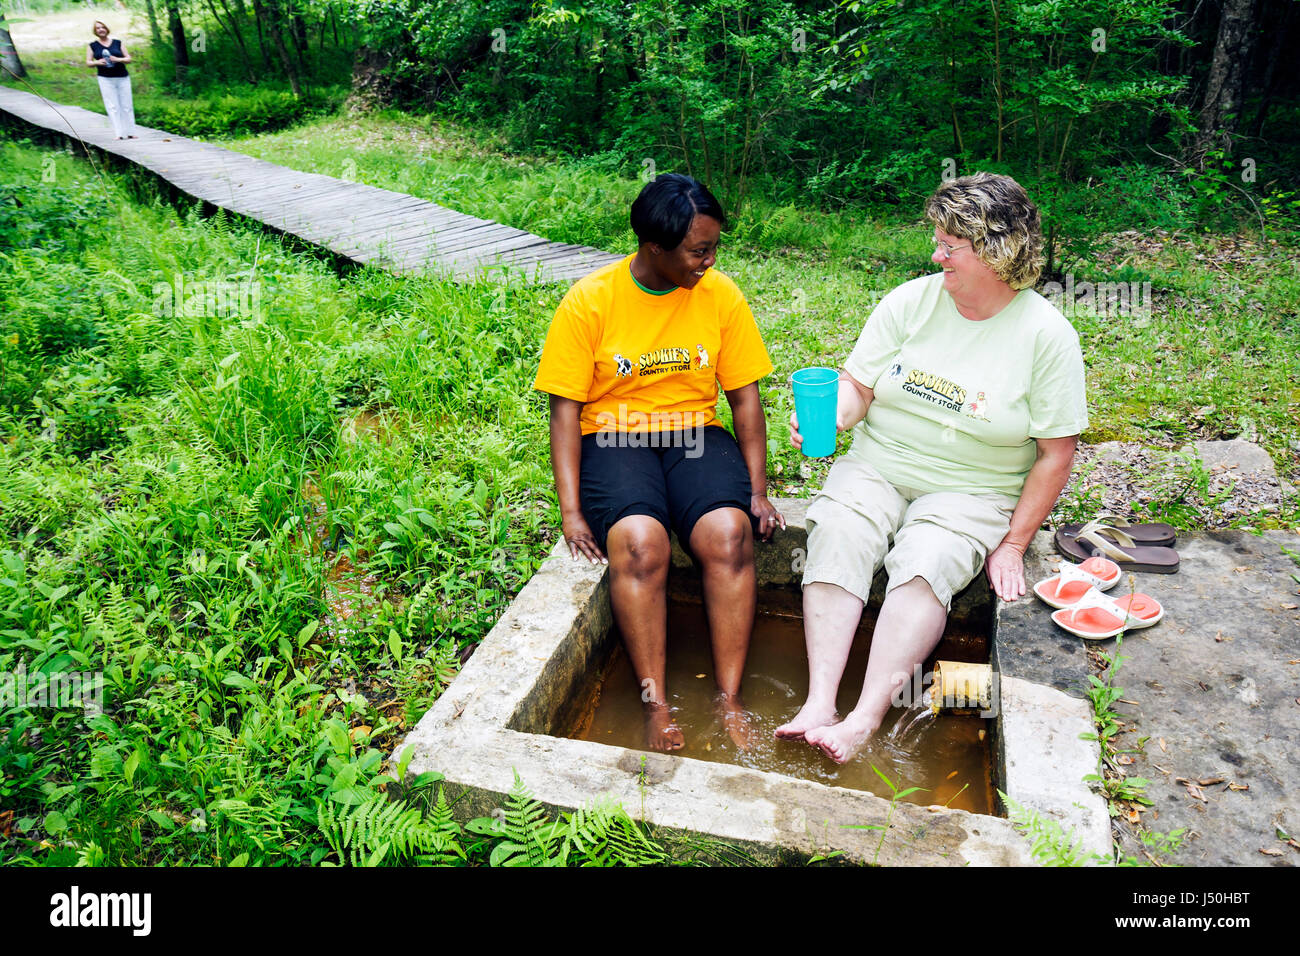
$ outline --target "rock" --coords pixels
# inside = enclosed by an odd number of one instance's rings
[[[1097,459],[1104,461],[1120,461],[1124,460],[1126,448],[1131,447],[1132,443],[1128,443],[1117,441],[1098,443],[1092,449]]]
[[[1278,475],[1269,454],[1250,442],[1240,440],[1221,442],[1198,442],[1179,451],[1137,443],[1117,441],[1079,445],[1074,472],[1061,499],[1072,507],[1078,520],[1103,511],[1139,520],[1151,520],[1154,514],[1173,508],[1182,512],[1181,522],[1207,530],[1225,527],[1240,516],[1264,512],[1277,512],[1297,491]],[[1187,460],[1199,458],[1210,475],[1207,486],[1202,489],[1189,481]]]
[[[1297,489],[1278,476],[1274,462],[1266,450],[1251,442],[1239,439],[1221,441],[1198,441],[1192,446],[1206,468],[1212,472],[1216,469],[1229,473],[1238,478],[1252,477],[1278,483],[1282,497],[1294,497]]]

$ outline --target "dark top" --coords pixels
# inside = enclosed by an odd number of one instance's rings
[[[103,58],[106,49],[110,55],[119,57],[124,56],[120,39],[113,39],[106,47],[97,40],[90,43],[92,59],[99,60]],[[115,62],[111,68],[97,65],[97,75],[104,77],[124,77],[129,75],[125,64]]]

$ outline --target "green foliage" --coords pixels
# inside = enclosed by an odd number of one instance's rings
[[[651,866],[667,864],[668,858],[663,848],[651,840],[619,804],[611,799],[598,800],[587,808],[581,808],[565,817],[568,828],[567,837],[571,842],[570,859],[578,861],[581,866]]]
[[[85,358],[70,356],[70,360],[47,379],[41,393],[32,399],[35,411],[44,416],[44,425],[52,431],[56,444],[74,455],[83,456],[89,452],[105,448],[119,439],[121,421],[116,398],[122,393],[116,383],[116,377],[108,371],[103,362],[93,361],[90,355],[82,352]]]
[[[1211,475],[1198,454],[1193,447],[1181,452],[1170,462],[1165,475],[1156,485],[1152,499],[1139,503],[1138,507],[1146,512],[1146,520],[1168,523],[1178,528],[1193,528],[1203,525],[1205,517],[1230,496],[1231,489],[1212,494],[1209,487]]]
[[[490,817],[479,818],[466,825],[467,831],[487,838],[491,846],[489,860],[491,866],[638,866],[667,864],[670,860],[664,849],[649,838],[619,804],[605,798],[552,822],[545,809],[533,796],[516,772],[514,783],[500,812]]]
[[[439,787],[437,803],[427,818],[416,808],[392,801],[382,795],[346,810],[329,801],[322,802],[318,812],[318,825],[338,860],[354,866],[407,865],[414,863],[444,865],[466,859],[458,840],[462,830],[453,820],[443,789]]]
[[[0,800],[16,814],[11,838],[0,840],[5,858],[52,865],[169,863],[290,864],[319,862],[333,851],[319,827],[318,802],[353,808],[373,800],[384,780],[382,751],[423,712],[455,673],[460,645],[479,640],[548,548],[537,532],[551,506],[537,495],[545,413],[526,398],[531,354],[484,291],[431,283],[412,302],[445,302],[448,310],[396,317],[386,310],[397,280],[346,282],[255,232],[133,202],[113,179],[86,179],[86,168],[60,169],[60,183],[42,183],[43,153],[6,145],[4,162],[34,205],[55,210],[72,197],[109,190],[102,200],[115,211],[111,230],[75,217],[44,248],[14,249],[0,278],[8,336],[0,341],[9,405],[0,415],[0,528],[0,672],[102,674],[102,714],[71,707],[0,708]],[[495,383],[479,394],[448,378],[410,399],[411,429],[382,436],[353,432],[345,402],[418,381],[418,365],[432,360],[421,341],[464,308],[480,317],[486,335],[447,341]],[[344,629],[326,604],[330,556],[324,553],[322,485],[338,514],[359,516],[351,559],[360,572],[386,575]],[[155,287],[169,288],[179,275],[188,285],[215,276],[260,284],[262,309],[230,316],[161,306]],[[436,516],[437,537],[391,534],[408,507]],[[45,324],[68,309],[90,313],[89,333]],[[372,363],[379,377],[361,381],[351,355]],[[466,475],[466,482],[424,481],[444,469]],[[350,483],[325,479],[344,470],[368,477]],[[524,327],[545,322],[534,298]],[[401,858],[412,846],[402,841],[380,856]],[[453,443],[443,439],[468,424],[474,433]]]
[[[1189,133],[1187,80],[1168,66],[1192,41],[1178,29],[1178,6],[1166,0],[1130,3],[1003,0],[982,6],[923,0],[906,4],[855,0],[829,6],[774,0],[755,3],[606,0],[576,6],[559,1],[493,0],[470,6],[450,0],[365,0],[358,9],[364,42],[391,55],[385,72],[399,101],[495,128],[510,147],[595,157],[627,178],[670,169],[689,172],[715,187],[729,209],[739,214],[755,190],[778,203],[913,205],[944,175],[984,168],[1016,174],[1044,207],[1054,238],[1077,240],[1093,236],[1100,222],[1080,206],[1102,209],[1104,223],[1177,211],[1186,193],[1158,154],[1177,154]],[[920,30],[936,38],[929,45],[912,42]],[[1134,142],[1149,143],[1155,152],[1133,153]]]
[[[845,825],[849,829],[880,830],[880,839],[875,849],[872,860],[872,865],[878,865],[879,857],[889,830],[893,816],[899,801],[916,792],[924,792],[925,788],[915,787],[901,788],[873,764],[872,769],[889,788],[890,794],[889,806],[885,821],[879,824]]]
[[[1025,807],[1001,791],[997,791],[999,796],[1008,810],[1008,817],[1030,842],[1031,853],[1036,861],[1045,866],[1062,867],[1080,867],[1091,863],[1110,862],[1096,853],[1085,854],[1082,849],[1082,838],[1073,833],[1067,834],[1058,822],[1043,818],[1038,812]]]
[[[442,775],[426,774],[410,788],[395,788],[396,796],[378,795],[345,810],[331,800],[320,803],[317,823],[338,863],[355,866],[442,865],[483,864],[512,867],[665,865],[671,861],[664,848],[649,837],[618,803],[605,798],[554,821],[517,775],[503,807],[493,816],[474,819],[463,828],[455,821],[443,787],[439,785],[435,802],[425,796]]]
[[[546,809],[536,800],[516,772],[514,782],[503,807],[497,815],[471,821],[467,828],[470,832],[494,838],[489,860],[491,866],[566,866],[569,846],[564,837],[564,828],[562,822],[549,820]]]
[[[1051,867],[1080,867],[1090,865],[1142,866],[1162,865],[1157,857],[1170,856],[1180,848],[1185,837],[1185,830],[1181,828],[1167,833],[1140,831],[1138,836],[1148,855],[1148,860],[1125,856],[1115,859],[1093,852],[1085,854],[1082,847],[1082,838],[1072,831],[1067,832],[1058,822],[1042,817],[1038,812],[1025,807],[1003,792],[997,791],[1008,811],[1009,819],[1030,843],[1031,854],[1040,865]]]
[[[94,215],[90,199],[85,193],[56,183],[42,184],[41,188],[10,177],[9,167],[6,163],[6,179],[0,183],[0,254],[15,250],[58,247],[70,244],[72,248],[79,248],[85,236],[85,227],[93,223]]]
[[[1125,731],[1124,724],[1114,706],[1124,695],[1124,689],[1115,685],[1115,679],[1126,657],[1120,654],[1124,635],[1118,635],[1114,652],[1098,652],[1107,669],[1105,681],[1092,674],[1088,675],[1088,687],[1085,692],[1092,709],[1096,732],[1081,734],[1080,738],[1097,741],[1100,749],[1098,773],[1084,776],[1085,781],[1096,785],[1106,799],[1110,816],[1121,816],[1124,801],[1149,806],[1154,802],[1146,795],[1146,787],[1150,782],[1147,778],[1126,776],[1115,758],[1119,751],[1116,746],[1116,738]]]
[[[180,98],[156,102],[136,112],[139,124],[191,136],[231,136],[279,129],[295,125],[314,117],[334,112],[342,102],[346,91],[341,89],[309,90],[297,96],[288,90],[236,85],[198,97],[187,99]]]

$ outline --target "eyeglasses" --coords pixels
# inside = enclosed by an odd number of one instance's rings
[[[942,259],[946,260],[950,259],[953,253],[961,249],[970,248],[970,245],[959,246],[955,247],[943,240],[935,238],[932,240],[940,254]]]

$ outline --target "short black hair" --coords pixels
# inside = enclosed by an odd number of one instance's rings
[[[644,187],[631,207],[631,226],[640,244],[655,242],[666,250],[673,250],[681,244],[695,215],[706,215],[715,219],[725,227],[725,214],[719,201],[704,185],[688,175],[669,173],[659,175]]]

